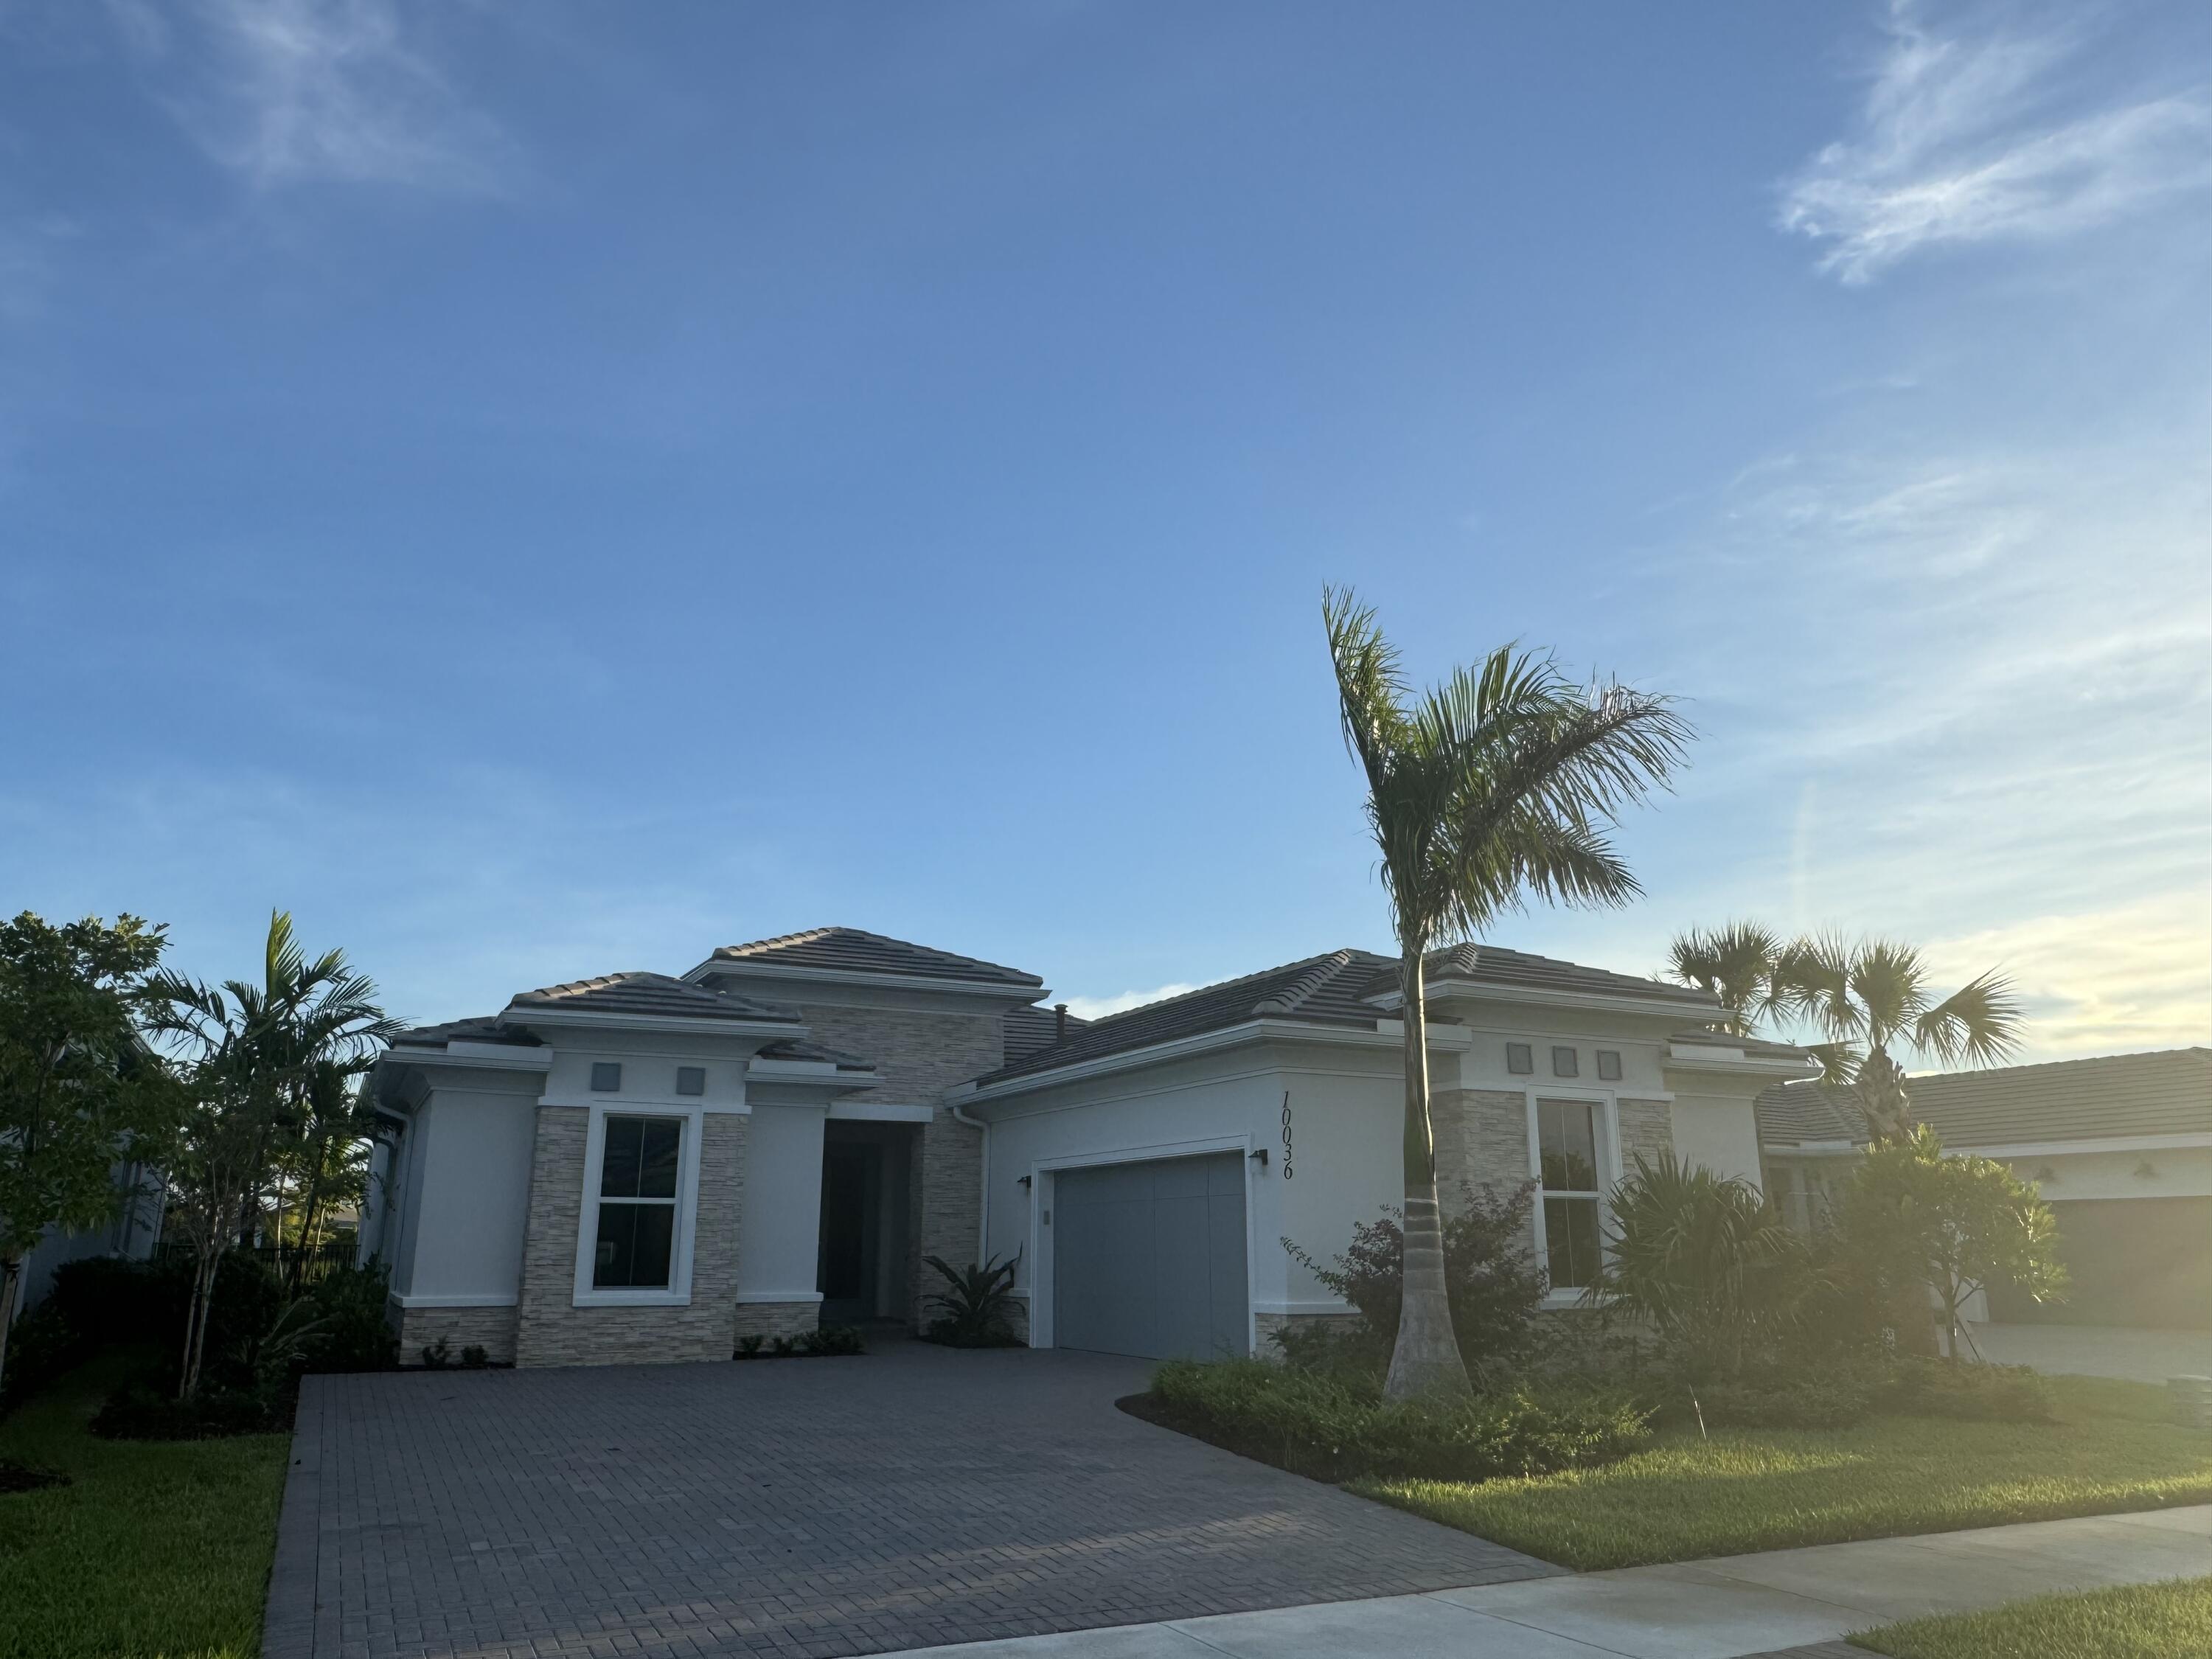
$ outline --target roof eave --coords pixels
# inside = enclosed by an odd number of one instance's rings
[[[1644,997],[1625,993],[1553,990],[1453,976],[1428,981],[1425,993],[1431,1001],[1455,995],[1485,1000],[1650,1015],[1681,1019],[1702,1012],[1718,1012],[1719,1002],[1689,1001],[1673,997]],[[1393,989],[1361,1000],[1379,1008],[1395,1008],[1403,1002],[1402,991]]]
[[[564,1008],[556,1006],[510,1004],[501,1017],[509,1023],[525,1027],[577,1026],[735,1036],[755,1036],[783,1038],[805,1027],[798,1017],[761,1018],[720,1016],[674,1016]]]

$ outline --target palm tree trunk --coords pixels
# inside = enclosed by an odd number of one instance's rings
[[[1385,1387],[1386,1396],[1395,1401],[1434,1395],[1468,1395],[1472,1389],[1454,1332],[1445,1277],[1429,1095],[1422,951],[1417,947],[1406,950],[1402,969],[1405,1094],[1403,1161],[1405,1223],[1400,1323]]]
[[[9,1340],[21,1279],[23,1256],[10,1256],[0,1261],[0,1396],[4,1396],[5,1367]]]
[[[1853,1087],[1874,1144],[1910,1139],[1917,1125],[1903,1069],[1878,1040],[1871,1045],[1854,1079]],[[1901,1286],[1889,1298],[1882,1315],[1894,1333],[1899,1351],[1922,1357],[1935,1357],[1942,1351],[1930,1300],[1930,1286],[1915,1282]]]

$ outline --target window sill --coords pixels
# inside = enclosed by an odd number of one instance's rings
[[[689,1306],[692,1299],[688,1292],[668,1290],[623,1290],[599,1289],[574,1292],[571,1304],[577,1307],[662,1306]]]

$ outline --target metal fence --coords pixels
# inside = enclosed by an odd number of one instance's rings
[[[352,1267],[356,1259],[356,1245],[355,1236],[349,1231],[333,1237],[309,1249],[270,1244],[234,1249],[232,1254],[248,1254],[276,1273],[288,1276],[296,1271],[302,1283],[316,1282],[337,1268]],[[189,1259],[192,1253],[187,1244],[165,1241],[155,1247],[155,1255],[159,1260]]]

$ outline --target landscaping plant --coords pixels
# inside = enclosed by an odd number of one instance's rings
[[[1692,734],[1668,700],[1614,684],[1577,686],[1550,659],[1504,647],[1415,699],[1372,611],[1346,590],[1325,590],[1323,613],[1346,744],[1366,775],[1366,811],[1399,948],[1404,1075],[1402,1302],[1386,1386],[1392,1399],[1469,1393],[1471,1386],[1454,1329],[1444,1267],[1429,1087],[1425,977],[1427,953],[1437,945],[1471,940],[1530,895],[1574,906],[1620,905],[1640,890],[1605,833],[1619,811],[1668,781]]]
[[[1961,1309],[1975,1292],[1993,1281],[2009,1281],[2039,1301],[2063,1299],[2068,1279],[2058,1256],[2056,1220],[2033,1183],[2021,1181],[2007,1164],[1984,1157],[1946,1155],[1935,1132],[1923,1124],[1903,1139],[1878,1143],[1843,1187],[1838,1206],[1838,1231],[1845,1257],[1886,1300],[1933,1291],[1954,1364],[1961,1357]]]
[[[939,1256],[926,1256],[926,1263],[945,1282],[945,1289],[925,1298],[925,1308],[939,1313],[927,1326],[928,1340],[962,1347],[1002,1346],[1017,1343],[1012,1323],[1020,1304],[1012,1292],[1019,1259],[1019,1254],[1002,1264],[996,1258],[958,1270]]]
[[[1536,1319],[1548,1282],[1534,1258],[1530,1218],[1535,1183],[1526,1182],[1501,1194],[1493,1187],[1463,1186],[1461,1205],[1441,1221],[1442,1249],[1452,1330],[1470,1376],[1495,1380],[1527,1353],[1535,1341]],[[1395,1346],[1401,1315],[1405,1238],[1401,1212],[1387,1206],[1380,1218],[1355,1224],[1352,1243],[1329,1267],[1285,1238],[1285,1250],[1322,1285],[1359,1312],[1357,1320],[1334,1320],[1284,1330],[1275,1340],[1288,1358],[1311,1370],[1341,1364],[1381,1374]]]
[[[14,1322],[23,1259],[50,1230],[103,1227],[138,1193],[131,1182],[118,1187],[113,1173],[118,1163],[132,1169],[163,1139],[178,1103],[168,1075],[140,1040],[137,1020],[144,987],[165,946],[164,930],[124,914],[111,926],[94,917],[56,927],[27,911],[0,926],[0,1389],[4,1389],[9,1334]]]
[[[1645,1320],[1672,1346],[1692,1382],[1740,1376],[1749,1362],[1772,1348],[1796,1322],[1810,1288],[1808,1247],[1752,1182],[1683,1162],[1670,1150],[1651,1162],[1638,1155],[1632,1172],[1615,1186],[1610,1198],[1606,1254],[1584,1300],[1607,1299]]]

